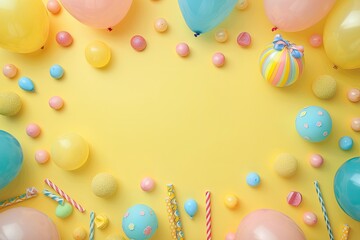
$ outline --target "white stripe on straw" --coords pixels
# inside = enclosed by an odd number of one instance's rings
[[[328,233],[330,238],[330,240],[334,240],[334,238],[332,230],[328,216],[325,206],[321,191],[319,186],[318,181],[314,181],[314,183],[316,190],[318,198],[320,203],[324,218],[327,228]]]

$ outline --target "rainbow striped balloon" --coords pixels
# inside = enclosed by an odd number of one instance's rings
[[[272,45],[269,45],[262,53],[260,57],[260,64],[261,72],[265,80],[274,86],[279,87],[284,87],[289,86],[295,82],[299,79],[303,71],[304,66],[303,47],[301,46],[297,46],[285,40],[279,35],[280,34],[276,35]]]

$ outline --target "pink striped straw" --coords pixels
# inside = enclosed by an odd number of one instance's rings
[[[211,230],[212,230],[211,223],[211,193],[210,191],[206,191],[205,195],[206,197],[206,237],[207,240],[211,240],[212,239],[212,235]]]
[[[44,179],[45,183],[55,191],[66,200],[81,212],[83,212],[82,213],[86,211],[83,207],[74,200],[62,190],[51,181],[48,179]]]

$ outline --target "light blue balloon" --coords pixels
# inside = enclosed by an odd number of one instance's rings
[[[22,166],[23,160],[23,155],[21,147],[18,141],[10,134],[4,131],[0,130],[0,190],[9,184],[18,174]]]
[[[179,7],[186,22],[190,29],[196,34],[193,35],[197,36],[201,34],[209,31],[215,27],[219,24],[230,14],[238,0],[178,0]]]
[[[184,208],[187,214],[192,218],[196,214],[198,210],[198,206],[197,202],[193,199],[189,199],[185,202],[184,207]]]
[[[360,157],[355,157],[347,161],[338,169],[334,179],[334,191],[337,202],[344,212],[354,219],[360,222]]]
[[[19,87],[24,90],[27,91],[33,91],[34,89],[34,85],[31,79],[27,77],[21,77],[18,82]]]

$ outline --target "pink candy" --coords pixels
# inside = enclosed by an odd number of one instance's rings
[[[48,11],[52,13],[53,14],[58,14],[60,12],[61,8],[61,7],[57,0],[49,0],[47,4],[47,7]]]
[[[347,94],[347,96],[348,100],[355,103],[355,102],[359,102],[360,100],[360,90],[355,88],[351,89],[350,89]]]
[[[16,66],[12,64],[6,64],[3,68],[3,72],[4,76],[7,76],[5,77],[12,79],[10,78],[14,78],[17,74],[18,70]]]
[[[50,157],[49,153],[45,150],[37,150],[35,153],[35,159],[39,164],[43,164],[47,162],[50,158]]]
[[[63,107],[64,103],[63,99],[61,97],[57,96],[54,96],[49,99],[49,106],[55,110],[59,110]]]
[[[245,32],[241,32],[238,36],[237,38],[237,42],[240,46],[244,47],[248,47],[251,43],[251,37],[249,33]]]
[[[177,54],[182,57],[185,57],[189,55],[190,51],[189,46],[185,43],[179,43],[178,45],[177,43],[176,50]]]
[[[288,194],[287,199],[288,204],[296,207],[299,206],[302,201],[302,197],[301,193],[293,191]]]
[[[41,130],[40,128],[37,124],[33,123],[32,123],[27,126],[26,131],[27,135],[33,138],[35,138],[39,136],[41,132]]]
[[[133,47],[134,50],[138,51],[142,51],[146,48],[147,44],[145,39],[141,36],[140,35],[136,35],[131,38],[131,42],[130,42],[132,47]]]
[[[225,63],[225,57],[222,53],[218,52],[219,53],[215,53],[212,58],[212,60],[213,64],[217,67],[222,67]]]
[[[153,190],[155,186],[155,182],[152,178],[148,177],[145,177],[141,182],[140,186],[143,191],[149,192]]]
[[[314,34],[310,36],[309,41],[311,46],[317,48],[321,46],[323,42],[322,36],[318,34]]]
[[[314,154],[310,156],[310,162],[311,166],[317,168],[321,167],[324,161],[323,157],[321,155],[317,154]]]
[[[65,31],[61,31],[59,32],[58,32],[56,36],[56,40],[59,45],[63,47],[67,47],[71,45],[73,43],[73,39],[70,33],[69,33]]]
[[[316,224],[318,220],[316,215],[312,212],[305,212],[303,215],[303,219],[304,223],[310,226],[312,226]]]

